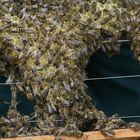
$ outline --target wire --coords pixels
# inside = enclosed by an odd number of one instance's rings
[[[38,122],[35,120],[30,120],[29,122],[34,123]],[[62,120],[55,120],[55,122],[65,122]]]
[[[140,118],[140,115],[135,115],[137,116],[123,116],[117,118],[125,119],[138,118]]]
[[[117,40],[117,42],[122,43],[126,42],[130,42],[130,40]],[[112,41],[110,40],[107,40],[103,41],[103,43],[108,43]]]
[[[102,80],[116,79],[120,79],[131,78],[136,78],[140,77],[140,75],[127,75],[123,76],[117,76],[103,77],[99,77],[95,78],[97,77],[93,78],[88,78],[83,81],[89,81]],[[3,85],[1,86],[6,85],[21,85],[24,83],[20,82],[16,82],[18,83],[0,83],[0,86]]]
[[[140,118],[140,115],[137,115],[133,116],[120,116],[119,118],[119,116],[116,118],[125,119],[129,119],[136,118]],[[38,121],[34,120],[30,120],[31,123],[36,123]],[[55,122],[63,122],[63,120],[55,120]]]
[[[104,80],[115,79],[119,79],[132,78],[136,78],[140,77],[140,75],[126,75],[124,76],[116,76],[104,77],[90,78],[84,80],[87,81],[91,81],[100,80]]]
[[[6,85],[15,85],[19,84],[17,85],[24,84],[22,82],[18,82],[16,83],[0,83],[0,85],[3,85],[1,86]]]

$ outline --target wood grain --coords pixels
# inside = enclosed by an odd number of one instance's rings
[[[117,129],[119,130],[115,130],[116,135],[111,138],[107,137],[103,135],[102,135],[100,131],[84,132],[83,136],[79,138],[71,137],[63,136],[59,137],[49,136],[50,135],[42,136],[38,136],[28,137],[12,138],[0,139],[3,140],[140,140],[140,131],[134,132],[133,130],[129,129]]]

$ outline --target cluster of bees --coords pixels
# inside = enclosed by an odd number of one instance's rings
[[[0,0],[0,73],[6,75],[9,83],[11,82],[20,83],[11,86],[12,94],[13,96],[10,108],[6,116],[0,118],[0,133],[1,137],[8,137],[49,134],[60,135],[70,135],[81,136],[83,128],[88,124],[90,124],[87,130],[100,130],[105,134],[111,136],[114,134],[113,129],[124,127],[130,127],[126,123],[115,115],[109,118],[101,111],[100,111],[92,104],[91,99],[87,94],[87,87],[84,82],[86,75],[85,68],[91,55],[101,48],[105,52],[111,55],[118,53],[120,49],[120,43],[118,40],[125,34],[126,38],[131,41],[131,48],[134,52],[136,59],[140,61],[140,0]],[[20,91],[29,99],[35,103],[33,117],[35,121],[35,126],[31,126],[31,118],[28,116],[23,116],[16,110],[16,93]]]

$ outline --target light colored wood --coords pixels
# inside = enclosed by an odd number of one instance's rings
[[[54,136],[42,136],[26,137],[16,138],[12,138],[0,139],[3,140],[140,140],[140,131],[134,132],[133,130],[129,129],[117,129],[119,130],[115,130],[116,135],[114,137],[110,138],[103,135],[102,135],[100,131],[85,132],[82,137],[78,138],[72,137],[68,137],[64,136],[55,138]]]

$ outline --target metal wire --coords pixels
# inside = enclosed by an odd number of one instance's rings
[[[117,118],[125,119],[138,118],[140,118],[140,115],[137,115],[133,116],[123,116]]]
[[[134,115],[136,116],[132,115],[134,116],[120,116],[119,118],[119,116],[116,118],[125,119],[129,119],[136,118],[140,118],[140,115]],[[31,123],[36,123],[38,121],[34,120],[30,120]],[[55,122],[63,122],[63,120],[55,120]]]
[[[126,42],[130,42],[130,40],[119,40],[116,42],[122,43]],[[110,40],[107,40],[103,41],[103,43],[108,43],[112,41]]]
[[[125,75],[123,76],[113,76],[105,77],[101,77],[89,78],[85,79],[85,81],[89,81],[102,80],[116,79],[120,79],[131,78],[139,78],[140,76],[140,75]],[[0,87],[2,84],[2,86],[7,85],[21,85],[24,83],[20,82],[16,82],[18,83],[0,83]]]
[[[1,86],[6,85],[22,85],[24,83],[20,82],[16,82],[18,83],[0,83],[0,85],[3,85]]]
[[[136,78],[140,77],[140,75],[126,75],[122,76],[117,76],[103,77],[91,78],[85,79],[85,81],[89,81],[102,80],[116,79],[120,79],[131,78]]]
[[[30,120],[29,122],[34,123],[38,122],[35,120]],[[62,120],[56,120],[53,122],[65,122]]]

